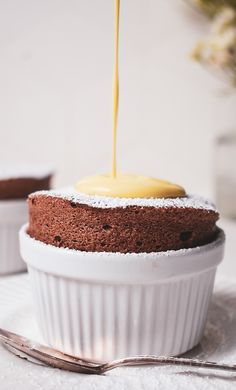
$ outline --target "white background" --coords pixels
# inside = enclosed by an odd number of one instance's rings
[[[55,166],[58,172],[55,185],[68,185],[84,175],[106,172],[110,169],[111,151],[111,108],[113,53],[113,0],[0,0],[0,162],[11,161],[46,162]],[[180,0],[121,0],[121,36],[120,59],[121,94],[118,147],[119,151],[118,167],[123,171],[143,173],[175,181],[185,186],[188,191],[213,195],[213,146],[216,135],[235,126],[235,96],[227,94],[223,83],[189,59],[188,55],[194,43],[207,29],[207,21],[184,2]]]

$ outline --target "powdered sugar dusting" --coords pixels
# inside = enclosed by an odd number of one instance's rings
[[[53,174],[53,169],[50,167],[43,164],[29,164],[23,163],[25,164],[8,164],[0,165],[0,180],[4,180],[24,178],[38,178],[38,179],[46,177]]]
[[[45,191],[39,191],[30,195],[39,196],[41,195],[46,196],[60,198],[68,200],[74,203],[84,204],[96,208],[115,208],[120,207],[124,208],[130,206],[150,207],[163,208],[186,208],[203,209],[207,210],[216,211],[214,204],[210,201],[196,195],[188,195],[182,198],[116,198],[101,196],[88,195],[79,193],[71,187],[65,189]]]

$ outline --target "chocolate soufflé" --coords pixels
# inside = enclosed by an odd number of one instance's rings
[[[181,198],[173,198],[165,199],[161,198],[143,199],[108,198],[100,196],[91,196],[78,193],[75,191],[42,191],[31,194],[28,199],[29,209],[29,221],[28,234],[32,237],[47,244],[55,246],[90,252],[114,252],[129,253],[156,252],[196,247],[206,244],[214,240],[219,232],[216,225],[219,215],[213,204],[206,200],[195,196],[188,196]]]
[[[48,169],[35,167],[22,166],[18,167],[10,167],[4,168],[0,167],[0,200],[22,199],[26,199],[29,194],[35,191],[42,190],[47,190],[51,188],[51,183],[52,173]]]

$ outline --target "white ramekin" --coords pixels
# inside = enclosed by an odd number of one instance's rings
[[[212,293],[216,269],[223,257],[224,243],[224,235],[222,231],[214,242],[204,246],[191,249],[147,254],[132,254],[84,252],[50,246],[31,238],[27,233],[26,224],[20,231],[21,254],[27,264],[32,284],[40,329],[46,342],[55,348],[69,354],[103,361],[105,360],[140,354],[178,355],[194,347],[200,340],[204,329],[209,303]]]
[[[24,271],[26,270],[26,265],[22,260],[20,255],[19,246],[19,230],[22,224],[26,222],[28,217],[27,208],[27,204],[26,200],[1,200],[0,203],[0,275],[14,273]]]

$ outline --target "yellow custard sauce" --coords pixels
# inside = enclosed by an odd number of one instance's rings
[[[126,174],[117,174],[116,178],[114,178],[109,174],[105,174],[103,175],[98,175],[85,178],[78,182],[76,186],[77,191],[91,195],[98,195],[112,197],[135,198],[162,198],[181,197],[185,195],[185,190],[180,186],[165,181],[150,177],[138,175]]]
[[[117,173],[117,158],[116,154],[117,150],[117,124],[118,120],[119,98],[119,30],[120,8],[120,0],[115,0],[115,62],[114,69],[113,92],[113,137],[112,160],[112,177],[116,179]]]
[[[112,155],[112,169],[111,174],[106,174],[87,177],[79,181],[75,186],[77,191],[91,195],[98,195],[111,197],[128,198],[166,198],[181,197],[186,195],[185,190],[180,186],[162,180],[140,175],[128,174],[117,174],[117,129],[119,100],[119,32],[120,10],[120,0],[115,0],[115,60],[114,69],[113,92],[113,132]]]

